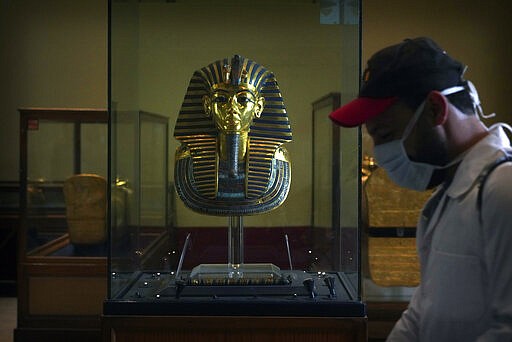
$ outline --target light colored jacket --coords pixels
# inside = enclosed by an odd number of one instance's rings
[[[424,207],[417,229],[417,245],[421,267],[421,284],[416,290],[407,309],[390,334],[387,341],[432,341],[436,342],[479,341],[512,341],[512,163],[505,163],[491,172],[484,186],[481,213],[477,207],[477,198],[479,190],[479,175],[510,149],[510,143],[502,127],[498,125],[490,128],[490,134],[470,149],[459,166],[452,182],[439,188]],[[482,225],[478,220],[482,214]]]

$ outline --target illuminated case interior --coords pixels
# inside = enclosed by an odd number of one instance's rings
[[[360,138],[358,130],[334,127],[327,115],[342,103],[356,96],[359,85],[360,37],[360,6],[358,1],[328,3],[321,1],[232,1],[214,2],[202,1],[114,1],[110,2],[109,134],[110,140],[109,169],[110,195],[109,218],[108,297],[104,305],[104,315],[240,315],[362,317],[366,315],[361,295],[360,248]],[[284,145],[290,154],[292,175],[289,195],[281,206],[271,211],[237,218],[196,213],[187,207],[176,194],[174,182],[174,155],[179,143],[172,134],[191,74],[218,59],[239,54],[256,61],[272,71],[279,83],[293,133],[293,141]],[[242,263],[230,263],[231,243],[236,243],[243,254]],[[234,231],[238,234],[235,242],[229,234]]]

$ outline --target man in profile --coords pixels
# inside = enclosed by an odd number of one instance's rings
[[[477,92],[471,82],[464,79],[465,66],[451,57],[429,38],[415,38],[383,49],[371,57],[363,76],[363,84],[358,98],[330,114],[330,118],[339,125],[352,127],[364,124],[373,140],[375,157],[378,165],[386,170],[391,179],[400,186],[420,191],[438,187],[423,209],[417,228],[417,246],[421,268],[421,282],[404,313],[388,337],[389,341],[512,341],[512,162],[512,150],[504,129],[511,130],[510,126],[500,123],[487,128],[480,120],[479,115],[484,117]]]

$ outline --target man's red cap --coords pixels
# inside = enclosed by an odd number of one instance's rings
[[[441,90],[464,83],[463,74],[466,68],[463,64],[452,58],[430,38],[420,37],[413,39],[407,39],[400,43],[383,49],[374,54],[368,61],[358,98],[333,111],[329,116],[334,122],[341,126],[350,127],[358,126],[388,109],[392,105],[400,98],[406,98],[426,96],[432,90]]]
[[[386,110],[398,100],[398,97],[376,98],[360,97],[337,109],[329,114],[330,119],[339,125],[345,127],[355,127],[362,124]]]

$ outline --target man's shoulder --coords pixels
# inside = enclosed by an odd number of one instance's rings
[[[512,155],[510,155],[506,158],[500,159],[492,168],[488,174],[486,178],[481,180],[482,184],[484,182],[489,184],[484,185],[494,188],[508,189],[512,188]]]
[[[512,204],[512,153],[511,153],[497,159],[486,171],[479,180],[479,190],[478,198],[479,206],[487,202],[490,205],[495,205],[499,202],[504,200]]]

